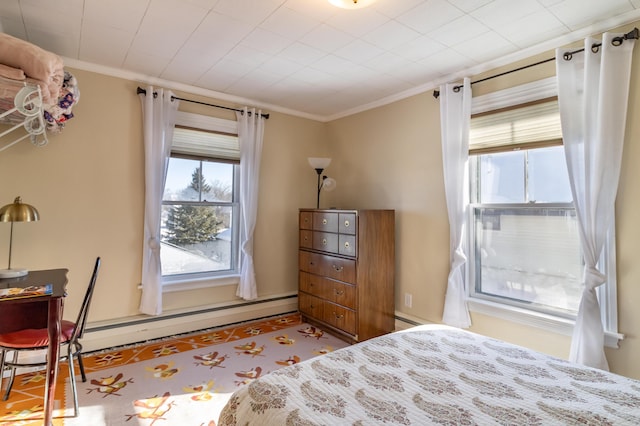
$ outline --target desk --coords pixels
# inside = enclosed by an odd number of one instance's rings
[[[59,360],[59,355],[61,324],[63,309],[63,299],[66,295],[67,269],[52,269],[48,270],[30,271],[26,276],[15,278],[0,279],[0,288],[23,287],[52,284],[52,294],[34,297],[10,299],[0,299],[1,318],[0,325],[0,333],[11,332],[26,328],[47,328],[50,342],[48,349],[46,380],[44,400],[44,425],[51,425]],[[11,317],[11,322],[5,319]]]

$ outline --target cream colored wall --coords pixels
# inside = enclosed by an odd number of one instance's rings
[[[335,158],[330,171],[339,184],[330,201],[341,207],[391,208],[396,210],[396,309],[402,313],[431,322],[440,322],[449,266],[448,250],[449,242],[448,222],[442,176],[439,112],[439,105],[430,92],[328,123],[331,156]],[[626,336],[619,349],[606,349],[611,371],[640,379],[640,366],[637,362],[637,355],[640,351],[640,311],[637,307],[640,302],[640,263],[637,259],[640,223],[636,217],[640,207],[637,184],[640,180],[640,148],[636,142],[640,136],[640,125],[636,118],[640,112],[640,61],[635,60],[632,72],[626,142],[617,202],[617,254],[619,331]],[[570,343],[569,337],[483,315],[472,313],[473,331],[499,338],[564,358],[568,355]],[[473,86],[476,95],[555,75],[555,63],[546,64]],[[540,56],[477,76],[471,81],[554,56],[553,51]],[[413,294],[413,308],[404,307],[404,293]],[[625,32],[633,28],[636,24],[621,28]]]
[[[79,70],[70,70],[78,79],[81,96],[73,111],[75,115],[61,134],[52,136],[47,146],[37,148],[24,141],[0,153],[0,206],[9,203],[18,195],[38,209],[41,215],[40,222],[14,224],[13,265],[37,269],[65,267],[69,269],[68,296],[65,303],[67,316],[74,316],[80,303],[96,256],[102,256],[103,262],[89,321],[120,320],[138,314],[142,237],[144,194],[144,165],[140,101],[135,93],[138,83]],[[316,176],[305,160],[311,154],[324,155],[325,124],[274,112],[265,124],[258,221],[255,233],[255,265],[260,297],[297,291],[297,208],[315,204],[314,188]],[[217,288],[165,294],[164,310],[183,309],[235,300],[235,285]],[[182,102],[181,110],[233,119],[233,112]],[[0,265],[4,266],[8,253],[9,225],[0,223]],[[176,93],[183,97],[224,105],[216,100]]]

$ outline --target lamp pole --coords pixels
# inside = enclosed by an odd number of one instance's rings
[[[321,175],[323,171],[323,169],[321,168],[315,168],[316,171],[318,176],[317,179],[317,209],[319,209],[319,206],[320,194],[322,186]]]

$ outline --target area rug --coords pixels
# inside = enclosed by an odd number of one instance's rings
[[[302,322],[299,315],[292,315],[226,329],[220,329],[186,335],[83,357],[88,381],[84,383],[77,377],[80,417],[73,418],[73,403],[65,364],[61,364],[58,389],[64,389],[64,401],[59,391],[55,402],[54,425],[58,426],[192,426],[214,426],[223,407],[234,391],[261,376],[278,369],[347,346],[345,342],[317,328]],[[0,424],[21,425],[40,425],[42,417],[42,402],[43,374],[38,372],[17,376],[9,401],[0,403]]]

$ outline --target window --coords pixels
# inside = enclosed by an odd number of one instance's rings
[[[558,106],[554,97],[518,105],[511,104],[506,108],[495,107],[472,116],[470,131],[470,231],[469,292],[471,309],[477,311],[532,325],[538,325],[569,334],[576,317],[582,293],[583,264],[576,213],[573,203],[562,143]],[[617,321],[615,297],[615,274],[613,244],[611,237],[600,262],[601,271],[608,277],[608,285],[598,288],[606,331],[617,336]],[[609,339],[607,344],[614,345],[613,340]]]
[[[191,114],[179,114],[174,134],[171,157],[169,161],[162,206],[161,241],[162,280],[166,283],[207,279],[238,274],[239,206],[239,155],[237,135],[227,133],[235,123]]]

